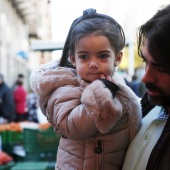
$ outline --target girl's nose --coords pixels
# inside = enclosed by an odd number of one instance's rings
[[[89,64],[89,68],[98,68],[99,67],[97,62],[94,58],[93,60],[90,60]]]

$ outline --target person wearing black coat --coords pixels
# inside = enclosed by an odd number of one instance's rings
[[[3,117],[1,118],[8,120],[6,121],[10,122],[15,120],[16,113],[15,112],[15,106],[13,94],[12,88],[11,90],[4,81],[4,78],[2,74],[0,72],[0,117]]]

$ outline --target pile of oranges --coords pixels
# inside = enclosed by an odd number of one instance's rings
[[[0,132],[7,130],[12,131],[21,132],[22,131],[21,127],[19,123],[17,123],[11,122],[13,123],[1,124],[0,127]]]

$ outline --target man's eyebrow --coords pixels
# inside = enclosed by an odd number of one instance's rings
[[[151,62],[152,65],[156,67],[164,67],[162,65],[156,62]],[[145,57],[141,51],[141,56],[145,62],[146,61],[147,61]]]
[[[161,64],[157,62],[152,61],[150,62],[152,66],[159,68],[163,68],[163,64],[162,66]],[[147,61],[144,56],[142,56],[143,60],[147,63]]]

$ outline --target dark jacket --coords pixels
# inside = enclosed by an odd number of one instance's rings
[[[13,93],[11,89],[3,82],[4,83],[0,84],[0,116],[5,118],[10,122],[14,120],[15,118],[15,106],[14,102]]]
[[[165,116],[169,117],[168,118],[165,125],[162,133],[152,151],[149,158],[147,165],[146,170],[166,170],[170,170],[170,165],[169,161],[170,155],[170,144],[169,146],[170,140],[170,118],[166,112],[166,109],[165,112]],[[141,102],[142,107],[142,111],[143,117],[147,115],[149,112],[151,110],[156,106],[149,102],[147,94],[146,93]]]

